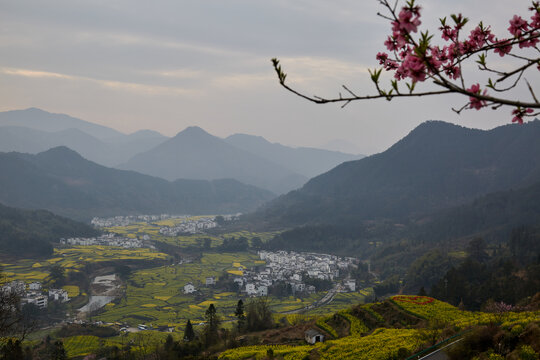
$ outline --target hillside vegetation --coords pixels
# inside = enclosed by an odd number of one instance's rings
[[[56,242],[63,237],[88,237],[98,235],[99,231],[88,225],[55,215],[49,211],[41,210],[32,211],[12,208],[0,204],[0,252],[4,255],[31,257],[43,257],[53,254],[53,248],[50,242]]]
[[[173,182],[129,171],[118,170],[102,166],[85,159],[75,152],[65,147],[58,147],[35,155],[16,153],[0,153],[0,166],[3,170],[0,174],[0,201],[7,205],[28,208],[43,208],[70,218],[88,220],[95,216],[114,216],[119,214],[192,213],[204,214],[245,212],[274,197],[270,192],[229,179],[208,181],[200,180],[177,180]]]
[[[437,121],[423,123],[385,152],[354,161],[343,163],[330,171],[312,179],[300,189],[276,199],[246,219],[258,223],[262,226],[288,227],[309,224],[341,224],[392,219],[397,221],[466,203],[477,197],[490,193],[529,186],[540,181],[540,121],[536,120],[520,126],[502,126],[489,131],[475,130]]]

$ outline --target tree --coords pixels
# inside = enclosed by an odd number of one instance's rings
[[[8,338],[14,338],[23,341],[27,334],[34,328],[36,323],[35,318],[27,315],[26,308],[21,306],[20,297],[15,291],[10,291],[0,288],[0,340]],[[0,268],[0,283],[5,283],[3,276]],[[14,343],[11,345],[15,346],[17,344]]]
[[[206,327],[205,325],[204,332],[206,345],[209,346],[215,344],[218,340],[219,336],[218,335],[219,326],[221,321],[219,317],[216,312],[216,309],[213,303],[209,305],[209,306],[205,313]]]
[[[249,302],[247,306],[246,325],[246,331],[257,331],[272,328],[274,324],[272,314],[270,310],[267,298],[261,297],[256,299]]]
[[[50,279],[52,284],[56,286],[61,286],[63,283],[65,279],[65,270],[61,265],[57,264],[51,266],[49,270],[50,274],[49,273]]]
[[[485,241],[481,238],[477,237],[470,241],[467,247],[466,246],[466,251],[469,257],[479,262],[483,262],[487,260],[488,259],[488,255],[485,250],[486,249],[486,245]]]
[[[189,342],[193,340],[194,340],[195,336],[194,330],[191,322],[188,320],[186,324],[186,325],[183,338],[185,340],[183,341]]]
[[[341,103],[345,106],[355,100],[384,99],[389,101],[396,97],[414,97],[451,94],[460,94],[468,100],[460,109],[452,109],[458,114],[467,109],[480,109],[491,106],[494,110],[506,106],[512,107],[513,122],[523,123],[523,118],[539,115],[534,109],[540,109],[540,104],[532,87],[523,75],[540,70],[540,62],[537,45],[540,41],[540,7],[538,2],[533,2],[529,10],[532,14],[529,21],[515,14],[510,20],[508,30],[510,36],[497,37],[492,32],[490,27],[481,22],[463,37],[468,19],[460,14],[440,19],[440,35],[446,43],[442,45],[435,44],[433,35],[426,30],[415,37],[421,23],[420,6],[415,5],[415,0],[410,0],[399,10],[397,0],[393,5],[386,0],[378,0],[387,13],[378,15],[391,23],[392,33],[384,43],[389,53],[380,52],[375,56],[382,68],[370,70],[371,79],[374,84],[376,92],[370,95],[358,95],[347,86],[342,85],[346,95],[339,94],[336,98],[325,98],[318,96],[310,96],[291,87],[286,82],[287,74],[283,71],[279,59],[273,58],[272,62],[280,83],[287,90],[305,99],[319,104],[332,103]],[[526,85],[533,100],[525,101],[517,98],[513,91],[520,85]],[[498,67],[494,67],[488,63],[488,56],[502,57],[511,62],[511,69],[505,63]],[[384,88],[381,82],[382,70],[393,73],[394,79],[390,80],[390,88]],[[430,80],[436,89],[428,88],[417,92],[417,84]],[[474,65],[473,60],[477,66],[473,75],[476,80],[469,81],[471,74],[465,72],[469,64]],[[482,87],[476,78],[482,72],[488,75],[488,79]],[[407,89],[398,86],[404,81]]]
[[[238,331],[242,332],[243,331],[245,327],[246,317],[244,311],[244,304],[242,300],[240,299],[237,304],[235,311],[235,315],[237,318],[237,327]]]

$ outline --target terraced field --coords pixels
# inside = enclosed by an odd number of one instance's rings
[[[53,257],[48,259],[37,261],[29,259],[20,259],[15,263],[4,263],[0,264],[6,281],[17,280],[22,280],[26,282],[39,281],[43,281],[49,274],[49,267],[56,264],[60,265],[68,271],[78,271],[87,263],[95,263],[108,261],[129,260],[164,260],[168,258],[168,255],[148,248],[129,249],[105,246],[75,246],[70,248],[60,249],[55,249]]]
[[[264,358],[269,350],[273,351],[274,356],[292,360],[305,358],[309,355],[322,359],[358,359],[363,360],[404,358],[418,350],[425,342],[423,328],[424,320],[437,320],[450,325],[454,325],[459,330],[470,326],[495,322],[502,323],[502,327],[509,330],[517,326],[521,328],[532,322],[540,322],[540,311],[530,312],[496,314],[462,311],[448,304],[428,297],[418,296],[406,296],[400,295],[382,303],[359,305],[352,308],[339,311],[336,315],[348,321],[348,331],[349,335],[314,345],[262,345],[241,347],[228,350],[220,354],[219,358],[223,360],[236,360]],[[316,325],[330,336],[335,338],[340,331],[331,326],[333,315],[316,319]],[[388,328],[390,324],[394,324],[395,328]]]
[[[280,232],[266,232],[260,233],[245,231],[241,231],[225,234],[218,236],[206,234],[201,234],[174,236],[165,236],[159,233],[160,227],[165,226],[171,227],[188,220],[194,220],[200,216],[196,216],[185,219],[170,219],[149,223],[140,222],[131,224],[126,226],[112,227],[105,228],[104,230],[124,236],[135,236],[140,237],[146,234],[153,240],[181,247],[196,246],[202,247],[206,239],[210,239],[210,246],[215,248],[219,246],[223,243],[223,239],[235,237],[235,238],[246,237],[250,242],[253,237],[259,237],[264,243]]]
[[[174,265],[136,271],[129,279],[126,291],[126,297],[121,300],[119,304],[107,306],[106,311],[97,317],[103,321],[119,321],[134,325],[141,323],[156,325],[169,325],[183,328],[188,319],[197,324],[204,321],[204,313],[212,302],[224,320],[234,319],[234,310],[239,299],[238,295],[234,292],[214,291],[214,288],[205,286],[205,278],[211,276],[218,277],[227,272],[234,271],[243,266],[248,267],[256,265],[259,261],[257,256],[249,253],[236,253],[216,254],[204,254],[200,262],[178,265]],[[302,308],[319,299],[324,294],[315,294],[307,298],[301,299],[291,297],[283,299],[269,298],[271,309],[276,312],[291,310]],[[183,294],[183,285],[192,282],[198,291],[196,294]]]

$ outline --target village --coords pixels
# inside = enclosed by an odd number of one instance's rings
[[[203,229],[207,229],[219,226],[220,222],[231,221],[237,220],[241,214],[237,212],[237,214],[198,216],[194,216],[186,214],[182,215],[161,214],[159,215],[137,215],[117,216],[105,218],[95,217],[90,221],[92,225],[98,228],[127,226],[136,223],[155,223],[160,221],[173,219],[178,220],[185,220],[172,228],[180,227],[177,233],[187,232],[191,232],[191,228],[199,231]],[[189,230],[182,230],[185,224],[190,224],[185,228]],[[169,236],[176,236],[174,235],[166,235]]]
[[[152,248],[154,247],[148,242],[151,238],[147,235],[143,235],[141,239],[137,238],[130,238],[118,236],[112,233],[108,233],[96,237],[84,238],[80,237],[72,238],[64,238],[60,239],[60,244],[65,245],[91,246],[96,245],[112,246],[116,247],[131,248],[137,248],[146,247]]]
[[[47,291],[44,291],[41,282],[32,282],[28,284],[21,280],[15,280],[3,285],[0,289],[4,294],[8,294],[17,295],[21,300],[21,304],[33,304],[41,309],[47,308],[49,300],[54,301],[65,302],[69,301],[68,291],[61,289],[56,289],[52,288]]]
[[[359,260],[351,257],[339,257],[334,255],[313,253],[302,253],[282,251],[273,252],[267,251],[259,251],[258,255],[261,260],[265,261],[265,265],[249,269],[241,265],[235,270],[229,271],[239,292],[250,297],[268,296],[274,286],[284,285],[289,293],[293,295],[310,294],[317,292],[317,287],[311,284],[313,280],[326,281],[327,284],[331,284],[334,292],[356,292],[356,280],[348,277],[350,270],[358,267]],[[189,295],[198,291],[195,284],[190,282],[184,285],[183,292]],[[215,277],[206,277],[204,286],[208,287],[218,285]]]
[[[173,226],[164,226],[159,228],[159,233],[165,236],[177,236],[183,234],[192,234],[201,233],[206,230],[214,228],[218,226],[214,216],[209,217],[199,217],[186,220]]]
[[[177,215],[162,214],[158,215],[138,215],[116,216],[107,218],[103,218],[95,217],[91,220],[91,224],[95,226],[101,228],[106,227],[127,226],[134,223],[138,223],[142,222],[147,223],[164,220],[171,219],[176,219],[189,218],[191,215]]]

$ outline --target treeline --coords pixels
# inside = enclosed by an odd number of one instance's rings
[[[366,242],[365,238],[370,238],[375,230],[366,227],[362,225],[352,224],[354,225],[312,225],[295,228],[281,233],[277,235],[263,246],[269,250],[288,250],[301,251],[326,252],[348,255],[357,254],[361,251]]]
[[[48,211],[42,210],[25,210],[8,207],[0,204],[0,253],[16,256],[35,257],[45,257],[51,255],[53,251],[52,242],[56,242],[63,237],[88,237],[97,236],[100,232],[89,225],[58,216]]]
[[[540,227],[521,227],[513,229],[507,242],[498,244],[488,244],[481,237],[471,240],[465,250],[465,257],[460,263],[439,251],[435,251],[428,253],[413,263],[405,279],[406,287],[409,291],[423,287],[430,290],[430,295],[438,299],[473,310],[478,310],[491,300],[515,305],[540,291]]]

